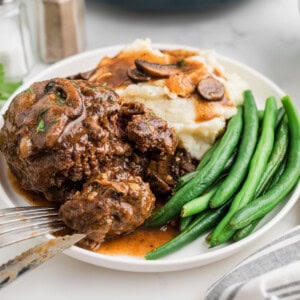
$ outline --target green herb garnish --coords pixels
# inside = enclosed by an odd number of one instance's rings
[[[38,133],[41,132],[45,132],[45,123],[43,119],[42,118],[36,128],[36,132]]]
[[[51,81],[45,86],[45,91],[48,92],[55,86],[55,83]]]
[[[28,88],[26,91],[32,94],[34,94],[34,92],[32,88]]]
[[[49,110],[49,107],[44,107],[46,108],[42,108],[39,113],[39,117],[40,117],[44,114]]]
[[[53,119],[50,123],[50,125],[53,125],[57,123],[58,121],[58,119]]]
[[[59,106],[63,106],[65,104],[65,100],[61,97],[57,95],[56,94],[55,103]]]
[[[19,82],[9,82],[5,81],[4,76],[4,68],[3,64],[0,64],[0,100],[7,100],[22,83],[21,81]],[[1,103],[0,105],[1,107]]]
[[[186,64],[185,60],[181,60],[177,62],[177,66],[180,68],[184,66]]]
[[[109,96],[107,100],[110,102],[114,102],[114,98],[111,96]]]

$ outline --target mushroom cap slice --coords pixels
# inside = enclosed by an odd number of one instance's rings
[[[202,79],[201,79],[197,86],[197,90],[200,95],[201,96],[205,99],[209,101],[218,101],[222,100],[223,97],[225,92],[224,85],[218,80],[211,76],[209,76]]]
[[[179,72],[179,67],[175,64],[170,64],[164,65],[156,63],[151,63],[144,60],[139,60],[138,58],[135,62],[136,67],[139,71],[147,74],[154,77],[161,78],[166,78],[170,76]]]
[[[132,80],[136,82],[142,82],[151,80],[151,77],[146,75],[146,74],[140,71],[134,66],[133,66],[129,68],[128,67],[127,73],[128,77]]]

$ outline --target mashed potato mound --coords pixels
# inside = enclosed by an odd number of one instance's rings
[[[242,103],[242,93],[247,88],[247,84],[235,74],[230,74],[219,64],[213,51],[198,51],[186,49],[160,50],[152,47],[150,40],[137,40],[114,57],[106,57],[102,59],[93,75],[89,80],[101,83],[106,86],[114,88],[124,101],[138,101],[143,103],[162,118],[168,121],[169,125],[173,127],[178,135],[182,147],[189,151],[192,157],[199,160],[215,141],[218,136],[224,131],[227,122],[237,111],[236,106]],[[162,79],[155,79],[145,82],[133,83],[127,75],[127,69],[134,65],[135,59],[140,59],[161,64],[172,64],[184,61],[184,66],[181,73]],[[225,90],[225,95],[221,101],[207,101],[199,96],[195,91],[198,81],[210,75],[223,83]]]

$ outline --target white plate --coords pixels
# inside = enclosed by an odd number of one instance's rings
[[[141,258],[126,256],[116,256],[100,254],[96,253],[74,246],[64,252],[68,255],[82,261],[107,268],[127,271],[144,272],[163,272],[188,269],[218,261],[227,257],[241,250],[264,234],[285,216],[296,202],[300,194],[300,183],[289,196],[289,197],[264,218],[255,232],[243,240],[232,244],[217,247],[213,249],[208,249],[203,237],[200,238],[181,250],[169,256],[159,260],[153,261],[147,261]],[[33,78],[30,82],[26,82],[19,90],[25,90],[32,82],[48,79],[53,77],[66,76],[94,68],[102,57],[106,55],[111,56],[115,54],[123,48],[123,46],[115,46],[88,52],[78,55],[57,63]],[[258,106],[262,108],[267,97],[272,95],[279,99],[284,95],[283,91],[268,79],[254,70],[238,62],[223,56],[217,55],[218,59],[227,71],[239,74],[243,79],[247,81],[255,96]],[[3,156],[0,159],[0,190],[1,200],[8,206],[18,206],[26,204],[20,195],[17,194],[12,187],[7,177],[7,167],[4,161]],[[156,44],[155,47],[160,48],[191,48],[181,45]],[[2,115],[7,108],[12,97],[1,111]],[[0,123],[0,127],[2,127],[3,121],[1,118]],[[52,238],[49,234],[47,237]]]

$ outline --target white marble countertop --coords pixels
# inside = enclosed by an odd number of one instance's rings
[[[160,42],[182,44],[204,48],[213,48],[220,53],[245,63],[267,76],[292,96],[300,108],[300,90],[299,86],[300,76],[300,21],[297,0],[247,0],[233,6],[216,10],[175,13],[140,13],[126,12],[102,6],[95,1],[87,1],[87,15],[88,49],[92,49],[116,44],[129,43],[138,37],[150,37],[156,44]],[[28,299],[32,300],[69,299],[75,300],[90,299],[173,299],[203,299],[206,288],[244,258],[258,248],[300,222],[299,202],[290,213],[267,234],[245,250],[220,262],[190,270],[170,273],[155,273],[151,274],[119,272],[89,265],[70,258],[62,254],[54,258],[26,276],[1,291],[0,298],[5,300]],[[29,247],[34,245],[38,241],[30,241],[16,246],[0,250],[0,262],[5,261]],[[39,65],[34,72],[45,66]]]

